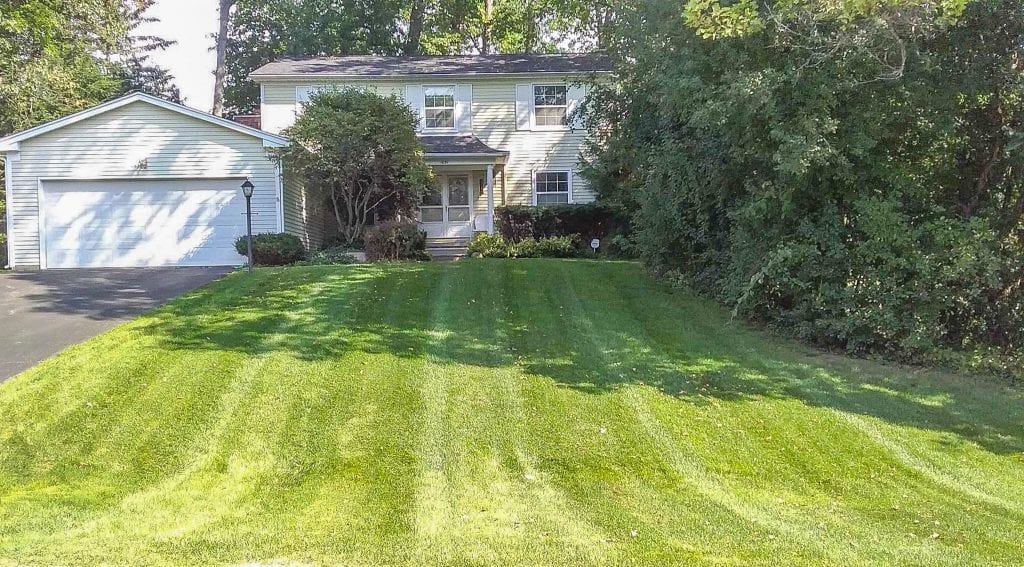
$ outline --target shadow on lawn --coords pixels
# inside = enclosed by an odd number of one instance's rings
[[[548,302],[547,309],[533,309],[510,280],[527,278],[522,262],[467,262],[442,265],[363,266],[325,271],[324,277],[308,282],[310,271],[283,270],[227,295],[220,289],[201,290],[191,302],[180,302],[164,309],[148,323],[148,330],[172,348],[227,350],[256,354],[273,350],[286,352],[305,360],[333,360],[355,351],[421,359],[428,355],[435,361],[487,367],[518,367],[584,393],[603,394],[628,384],[644,384],[695,404],[768,398],[798,400],[809,405],[876,417],[895,424],[954,434],[1000,454],[1024,452],[1024,414],[1020,390],[962,377],[835,357],[804,355],[793,347],[729,322],[726,315],[706,302],[676,294],[629,267],[608,268],[598,263],[548,263],[545,268],[563,276],[560,282],[548,282],[537,299]],[[457,291],[466,278],[481,278],[487,270],[503,272],[505,288],[488,288],[472,309],[459,301],[438,304],[434,299]]]

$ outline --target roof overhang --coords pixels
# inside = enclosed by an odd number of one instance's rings
[[[246,126],[242,124],[143,93],[133,93],[79,112],[0,139],[0,153],[18,151],[20,142],[42,135],[136,102],[142,102],[247,135],[261,139],[265,147],[284,147],[290,143],[287,138]]]
[[[255,74],[250,74],[249,78],[256,82],[274,80],[307,81],[320,79],[335,80],[361,81],[400,80],[408,79],[425,80],[507,79],[513,79],[527,77],[563,77],[584,78],[591,75],[611,75],[613,71],[602,71],[569,72],[561,71],[547,71],[512,73],[418,73],[399,73],[370,75],[364,74],[320,73]]]
[[[502,165],[506,162],[507,154],[500,153],[490,154],[428,154],[424,156],[428,165],[433,166],[475,166]]]

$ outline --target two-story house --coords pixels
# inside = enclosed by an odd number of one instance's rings
[[[184,265],[234,265],[242,262],[231,242],[245,231],[245,200],[239,186],[247,179],[257,186],[251,199],[255,232],[291,232],[315,248],[325,233],[324,217],[296,177],[268,154],[289,142],[281,133],[294,121],[314,92],[322,89],[358,87],[400,97],[419,115],[419,135],[438,182],[419,204],[418,221],[430,237],[464,239],[476,232],[493,231],[494,207],[504,204],[544,205],[591,202],[593,195],[577,172],[586,134],[573,113],[586,93],[586,84],[610,69],[600,54],[422,57],[380,57],[362,56],[279,61],[263,66],[250,75],[261,86],[261,130],[142,94],[133,94],[0,140],[0,151],[5,161],[10,264],[15,269]]]
[[[576,171],[585,133],[573,113],[585,95],[585,82],[608,69],[605,57],[590,54],[431,57],[345,57],[273,62],[255,71],[250,77],[261,85],[261,113],[263,130],[276,134],[292,124],[312,94],[321,89],[354,87],[371,89],[382,94],[400,97],[420,116],[419,131],[429,162],[438,176],[437,188],[425,197],[419,212],[420,223],[431,237],[470,237],[474,231],[492,230],[494,205],[504,204],[544,205],[589,202],[594,197]]]

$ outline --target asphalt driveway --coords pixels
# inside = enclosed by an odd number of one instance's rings
[[[0,273],[0,383],[73,345],[111,329],[192,290],[227,275],[232,268],[165,268],[61,270]]]

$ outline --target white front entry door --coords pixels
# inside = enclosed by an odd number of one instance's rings
[[[41,195],[41,235],[44,267],[57,268],[236,265],[245,261],[234,249],[234,239],[245,233],[245,203],[237,179],[211,180],[170,180],[43,181]]]
[[[470,176],[466,174],[451,175],[438,175],[435,186],[423,196],[419,210],[420,225],[430,238],[468,238],[473,236],[473,197],[470,185]]]

